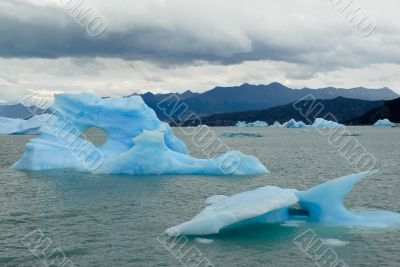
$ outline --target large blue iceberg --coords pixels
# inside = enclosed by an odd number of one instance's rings
[[[10,118],[0,117],[0,135],[35,135],[39,134],[39,130],[42,125],[44,121],[50,120],[54,116],[50,114],[42,114],[40,115],[36,115],[31,118],[26,120],[15,118]]]
[[[41,129],[41,136],[27,144],[25,153],[21,159],[13,165],[14,169],[28,170],[71,169],[79,171],[103,174],[130,174],[134,175],[157,174],[198,174],[221,175],[227,174],[238,175],[251,175],[268,173],[267,169],[255,157],[244,155],[237,151],[232,151],[213,159],[198,159],[190,156],[185,144],[174,135],[170,126],[160,121],[153,110],[146,105],[140,96],[135,96],[115,99],[111,98],[100,98],[91,94],[84,93],[80,94],[64,94],[56,95],[52,110],[57,119],[46,122]],[[81,135],[91,127],[99,128],[107,134],[107,139],[103,146],[96,147]]]
[[[168,235],[210,235],[253,224],[287,224],[293,221],[300,221],[323,224],[329,226],[355,226],[373,228],[398,227],[400,223],[400,214],[392,212],[381,211],[353,212],[347,210],[343,203],[343,199],[361,179],[377,172],[371,171],[346,176],[332,180],[306,191],[300,191],[292,189],[283,189],[278,187],[268,186],[230,196],[219,195],[210,197],[206,201],[207,207],[191,220],[165,230]]]
[[[392,122],[388,119],[381,119],[374,123],[376,124],[372,125],[375,127],[395,127],[395,123]]]

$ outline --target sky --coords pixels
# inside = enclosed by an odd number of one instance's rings
[[[319,88],[331,86],[345,88],[360,87],[377,88],[388,87],[400,94],[400,18],[398,14],[400,2],[395,0],[300,0],[275,0],[131,0],[0,0],[0,103],[17,102],[33,92],[48,94],[63,92],[92,92],[101,96],[120,96],[150,91],[154,93],[193,91],[202,92],[217,86],[232,86],[244,83],[265,84],[276,81],[293,88]]]

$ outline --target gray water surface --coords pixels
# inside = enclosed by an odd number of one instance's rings
[[[23,238],[34,231],[40,231],[52,242],[52,246],[60,249],[75,266],[184,266],[156,239],[167,228],[190,219],[201,210],[207,197],[218,194],[229,195],[267,185],[273,185],[285,188],[306,189],[334,178],[357,171],[328,141],[327,137],[315,132],[304,132],[294,129],[255,129],[211,128],[218,135],[226,131],[242,131],[262,133],[262,138],[222,138],[229,147],[257,157],[272,173],[255,177],[176,176],[137,176],[97,175],[60,170],[41,172],[23,172],[11,170],[10,166],[21,157],[25,145],[33,136],[0,136],[0,266],[45,266],[46,261],[34,256]],[[206,237],[214,241],[209,244],[198,243],[189,237],[189,245],[194,246],[215,266],[318,266],[293,243],[293,239],[310,227],[320,238],[331,238],[349,242],[347,245],[333,248],[340,259],[350,266],[400,266],[400,231],[395,229],[374,231],[352,228],[324,228],[307,225],[296,227],[285,227],[277,225],[264,225],[216,236]],[[400,212],[400,128],[390,129],[380,129],[369,127],[350,127],[351,132],[361,134],[356,137],[377,159],[381,172],[362,181],[346,199],[346,205],[353,209],[380,209]],[[205,156],[201,149],[179,130],[175,129],[176,134],[186,142],[192,154],[201,157]],[[94,133],[92,138],[101,138]]]

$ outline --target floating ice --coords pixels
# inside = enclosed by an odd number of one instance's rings
[[[340,247],[345,246],[350,243],[348,241],[344,241],[337,239],[333,239],[329,238],[327,239],[323,239],[322,242],[327,245],[333,247]]]
[[[245,128],[247,126],[247,122],[243,121],[238,121],[235,125],[235,127],[241,128]]]
[[[316,118],[314,123],[312,127],[324,129],[333,128],[344,128],[345,126],[345,125],[337,123],[338,122],[330,121],[326,120],[322,118]]]
[[[166,234],[173,235],[179,234],[182,235],[206,235],[219,233],[222,229],[239,223],[260,222],[268,223],[269,222],[273,223],[277,221],[286,221],[288,218],[287,214],[278,210],[284,207],[289,207],[299,201],[293,190],[280,188],[271,186],[266,186],[254,190],[241,193],[229,197],[225,196],[218,196],[207,199],[208,206],[191,220],[166,230]],[[261,216],[271,213],[271,216]]]
[[[308,127],[305,123],[301,121],[297,122],[296,120],[292,119],[282,125],[283,128],[303,128]]]
[[[28,134],[39,134],[39,130],[43,123],[55,117],[49,114],[40,114],[42,115],[37,115],[27,120],[20,119],[16,119],[0,117],[0,135],[14,135],[21,134],[19,135]]]
[[[241,132],[236,132],[238,133],[232,132],[225,132],[221,135],[219,136],[224,137],[230,138],[241,137],[264,137],[261,134],[257,133],[249,132],[251,133]]]
[[[270,128],[282,128],[283,126],[277,121],[275,121],[273,125],[270,126]]]
[[[195,238],[194,241],[200,243],[205,244],[209,244],[213,243],[213,240],[211,239],[199,238]]]
[[[21,159],[14,164],[14,168],[26,170],[73,169],[73,170],[106,174],[130,174],[134,175],[155,174],[198,174],[221,175],[225,174],[242,175],[266,174],[268,171],[255,157],[244,155],[237,151],[233,151],[213,159],[199,159],[189,156],[185,144],[176,137],[169,125],[160,121],[153,110],[146,105],[140,96],[116,99],[108,98],[102,99],[91,94],[85,93],[82,94],[61,94],[55,96],[55,102],[52,109],[57,118],[52,124],[48,124],[41,129],[41,136],[27,144],[25,153]],[[97,148],[90,142],[82,138],[81,133],[92,127],[102,129],[107,135],[107,141],[101,146]]]
[[[247,128],[256,127],[260,128],[264,127],[268,127],[268,123],[267,123],[263,121],[258,121],[247,123],[244,121],[238,121],[235,126],[241,128]]]
[[[342,177],[332,180],[306,191],[299,191],[291,189],[283,189],[276,187],[268,186],[237,194],[230,197],[220,195],[211,197],[206,202],[208,206],[191,220],[166,230],[168,235],[207,235],[216,234],[230,229],[243,227],[250,224],[256,224],[277,223],[289,225],[294,221],[297,225],[299,221],[319,223],[329,226],[355,226],[377,228],[400,226],[400,214],[392,212],[374,211],[355,213],[348,211],[343,204],[343,199],[361,179],[377,172],[371,171]]]
[[[395,127],[395,123],[392,123],[390,120],[386,119],[381,119],[379,120],[372,126],[377,127]]]

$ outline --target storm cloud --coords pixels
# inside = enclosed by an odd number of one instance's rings
[[[128,67],[131,72],[146,73],[141,67],[151,65],[162,70],[159,74],[168,73],[170,68],[187,69],[196,66],[218,66],[222,69],[240,65],[244,66],[250,62],[261,65],[266,64],[276,72],[282,71],[283,82],[300,82],[306,87],[317,77],[334,77],[333,73],[354,71],[370,73],[378,65],[391,72],[371,79],[374,85],[391,86],[396,78],[391,73],[400,65],[400,25],[397,13],[399,3],[393,0],[379,2],[371,0],[355,2],[360,8],[359,16],[354,10],[342,10],[336,5],[347,0],[328,0],[278,1],[250,0],[245,2],[237,0],[137,0],[133,1],[81,0],[106,22],[107,26],[99,36],[92,36],[65,7],[66,2],[79,0],[0,0],[0,59],[11,64],[16,59],[32,60],[32,73],[37,73],[37,59],[44,59],[49,69],[57,60],[78,62],[91,61],[105,63],[125,61],[127,66],[137,64],[136,70]],[[362,36],[350,19],[353,15],[353,22],[366,17],[377,24],[368,36]],[[261,81],[262,72],[256,69],[242,82]],[[4,87],[8,88],[12,86],[7,80],[20,81],[4,70],[2,74]],[[173,87],[170,84],[161,84],[169,78],[161,76],[149,82],[158,81],[156,90]],[[369,85],[365,77],[354,77],[348,85]],[[84,73],[97,72],[86,68],[91,65],[78,66]],[[177,91],[183,90],[187,83],[175,84]],[[319,84],[334,85],[332,79],[328,81],[319,80]]]

